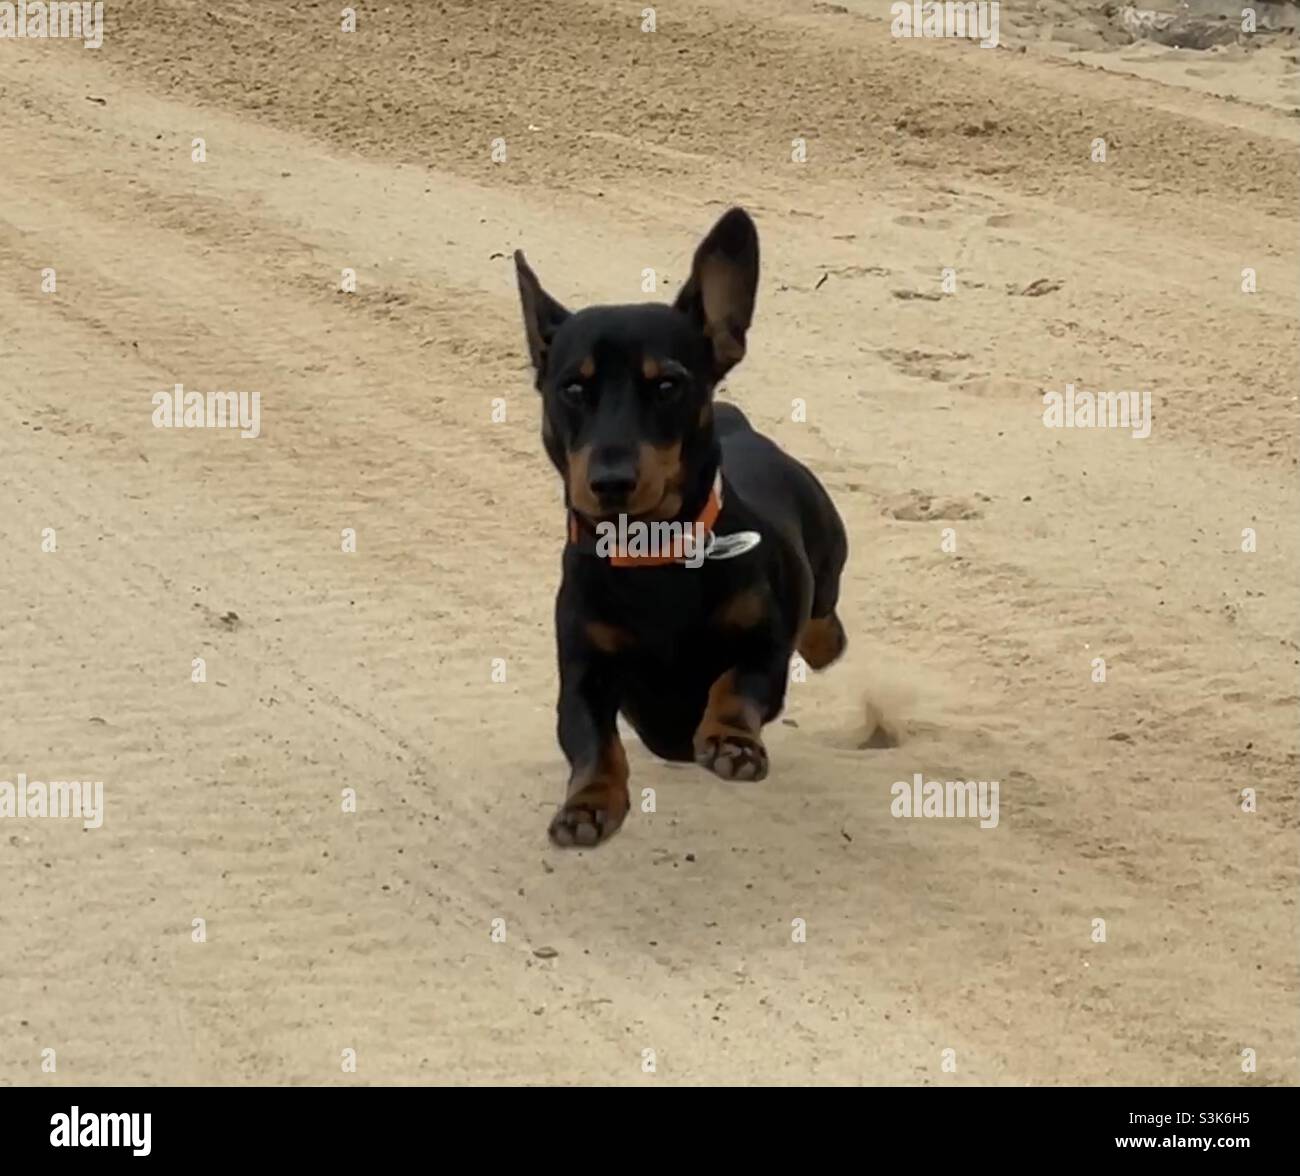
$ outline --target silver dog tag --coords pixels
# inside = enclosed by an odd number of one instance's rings
[[[724,535],[711,535],[709,544],[705,553],[706,558],[722,560],[734,558],[751,550],[760,544],[762,540],[761,534],[755,531],[742,531]]]

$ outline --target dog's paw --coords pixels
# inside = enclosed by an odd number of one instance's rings
[[[625,789],[620,792],[585,790],[566,801],[555,814],[550,823],[548,833],[553,845],[566,848],[582,848],[595,846],[611,838],[622,825],[629,809],[629,800]]]
[[[712,771],[721,778],[731,780],[760,781],[766,777],[768,770],[768,756],[765,748],[758,738],[739,733],[710,734],[699,740],[696,747],[696,762]]]

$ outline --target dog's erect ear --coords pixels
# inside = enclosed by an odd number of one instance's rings
[[[745,354],[745,337],[753,315],[759,267],[758,235],[753,220],[739,207],[730,210],[719,220],[697,249],[690,277],[676,298],[674,306],[694,319],[712,343],[716,379],[720,379]]]
[[[537,277],[527,263],[522,251],[516,250],[514,256],[525,327],[531,360],[535,371],[539,389],[545,368],[547,353],[556,330],[569,316],[569,312],[543,290]]]

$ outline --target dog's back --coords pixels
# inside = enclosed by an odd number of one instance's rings
[[[840,574],[847,555],[847,538],[844,525],[828,493],[810,470],[761,433],[757,432],[738,407],[720,402],[715,406],[715,426],[722,451],[724,477],[738,496],[803,554],[814,583],[809,612],[812,618],[826,617],[834,609],[838,596]]]

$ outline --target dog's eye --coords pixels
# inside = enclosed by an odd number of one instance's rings
[[[560,387],[560,396],[567,404],[576,405],[582,402],[586,393],[586,387],[581,381],[572,381]]]
[[[659,380],[656,385],[656,390],[661,397],[670,398],[674,396],[682,390],[682,383],[680,379],[676,377],[666,377]]]

